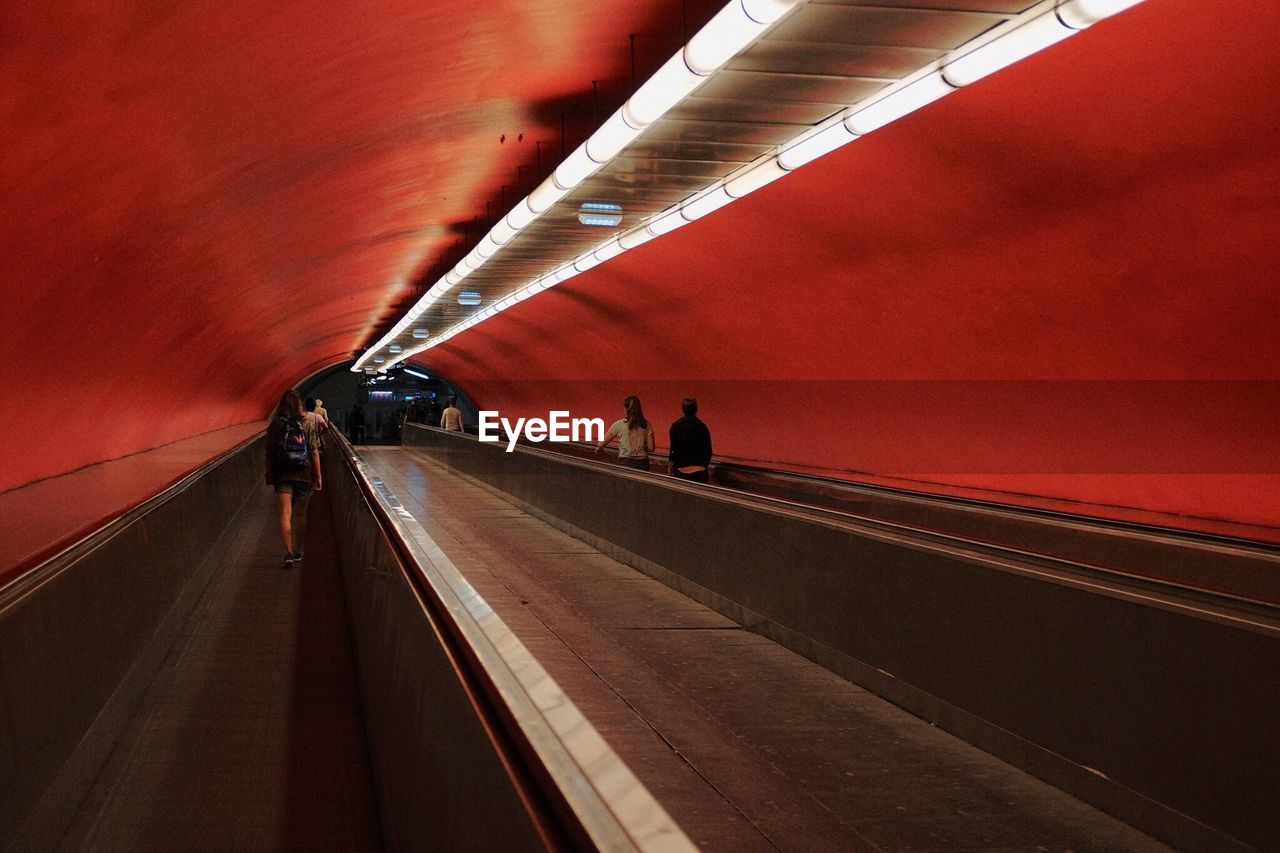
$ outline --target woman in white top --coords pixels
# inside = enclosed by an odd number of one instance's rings
[[[608,429],[603,439],[594,451],[597,455],[616,438],[619,444],[619,462],[624,465],[646,471],[649,470],[648,453],[655,449],[655,440],[654,431],[644,416],[639,398],[633,395],[623,400],[624,418],[614,422]]]

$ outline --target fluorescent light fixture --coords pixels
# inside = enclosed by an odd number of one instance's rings
[[[792,7],[798,4],[801,0],[742,0],[742,5],[747,15],[759,23],[771,24],[775,22],[788,12]]]
[[[734,198],[728,194],[723,185],[719,186],[711,191],[705,193],[682,205],[680,214],[689,221],[696,220],[732,202]]]
[[[497,243],[504,244],[514,237],[518,231],[509,224],[504,216],[493,226],[488,235]]]
[[[599,164],[606,164],[639,135],[642,129],[633,126],[626,121],[623,109],[619,108],[591,136],[584,145],[589,158]]]
[[[426,380],[431,379],[429,375],[418,372],[410,368],[406,367],[402,369],[404,373],[420,379]]]
[[[481,294],[477,291],[460,291],[457,296],[457,305],[465,307],[469,307],[480,306],[482,299]]]
[[[643,130],[692,93],[708,75],[749,44],[802,0],[731,0],[683,49],[666,61],[605,123],[558,165],[553,174],[511,209],[452,270],[431,286],[416,306],[407,313],[395,330],[371,349],[376,350],[389,342],[429,306],[481,266],[519,233],[638,137]],[[641,226],[543,277],[542,288],[549,287],[651,238],[654,232]],[[651,224],[663,234],[714,209],[754,188],[743,181],[740,194],[719,187],[692,201],[686,209],[674,209],[675,218]],[[615,228],[623,222],[620,210],[602,211],[579,211],[580,223]],[[440,334],[427,348],[476,323],[486,312]],[[357,370],[368,352],[351,369]],[[530,293],[540,292],[527,285]]]
[[[653,239],[700,218],[760,188],[867,133],[872,132],[956,90],[1063,39],[1076,31],[1138,4],[1142,0],[1045,0],[1030,4],[1027,11],[951,53],[949,59],[927,65],[883,95],[862,100],[834,118],[779,147],[777,155],[759,159],[722,182],[703,189],[685,203],[666,210],[554,270],[524,283],[520,288],[434,337],[422,350],[450,339],[510,306]],[[794,8],[802,0],[731,0],[677,54],[673,56],[584,142],[559,164],[554,173],[506,215],[465,259],[427,292],[432,299],[449,290],[537,218],[621,152],[649,126],[698,89],[702,82]],[[576,212],[582,224],[617,228],[624,218],[620,204],[587,201]],[[421,312],[415,307],[395,330],[397,334]]]
[[[848,117],[845,122],[848,129],[856,135],[863,135],[886,125],[954,91],[955,87],[947,83],[940,72],[934,72],[892,93]]]
[[[942,72],[947,82],[956,87],[968,85],[994,72],[1061,41],[1078,31],[1063,24],[1056,15],[1051,11],[1001,35],[969,53],[947,63]]]
[[[721,10],[697,33],[690,39],[683,52],[684,61],[694,73],[705,76],[714,72],[758,37],[774,22],[796,4],[787,0],[736,0]]]
[[[590,226],[615,227],[622,222],[622,206],[617,204],[600,202],[585,202],[581,206],[577,215],[578,220],[581,224]]]
[[[558,201],[566,195],[569,190],[556,184],[554,177],[548,177],[526,199],[531,210],[539,214],[544,213]]]
[[[401,352],[402,348],[399,344],[392,344],[388,346],[388,351],[393,354],[397,354]]]
[[[652,239],[654,235],[644,225],[633,229],[620,236],[617,241],[617,246],[623,250],[629,250],[638,246]]]
[[[650,220],[645,228],[654,236],[661,236],[677,229],[690,221],[683,216],[679,208],[676,208]]]
[[[794,170],[858,138],[858,136],[848,129],[842,120],[811,135],[781,152],[777,158],[777,162],[783,169]]]
[[[574,188],[598,169],[601,164],[591,159],[588,155],[586,149],[586,142],[572,152],[556,169],[553,175],[554,182],[562,189],[569,190]]]
[[[414,329],[413,336],[416,339],[426,339],[429,335],[429,331],[424,327],[419,327]]]
[[[687,96],[703,82],[705,78],[693,72],[687,65],[682,52],[673,56],[629,98],[623,108],[624,116],[628,122],[634,126],[644,127],[658,119]]]
[[[382,364],[386,359],[382,356],[376,356],[372,359],[375,364]]]
[[[615,238],[604,245],[596,249],[593,254],[598,262],[605,262],[621,254],[626,249],[621,244],[620,240]],[[644,229],[637,229],[642,231]]]
[[[694,35],[684,49],[683,58],[688,67],[699,75],[710,75],[768,28],[747,15],[739,0],[728,5],[713,17],[704,28]]]
[[[521,230],[526,227],[536,219],[538,215],[529,205],[528,199],[522,199],[507,215],[505,218],[509,226],[516,231]]]
[[[1136,5],[1143,0],[1067,0],[1057,8],[1056,13],[1065,24],[1076,29],[1083,29],[1105,18],[1109,17]]]
[[[775,158],[769,158],[738,173],[725,184],[725,189],[728,194],[735,199],[743,197],[789,173],[780,166]]]
[[[547,287],[556,285],[573,276],[577,273],[570,264],[559,268],[537,279],[544,282]]]

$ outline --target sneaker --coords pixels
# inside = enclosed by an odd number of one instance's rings
[[[285,569],[292,568],[295,562],[295,556],[291,553],[287,553],[285,557],[280,564],[280,568]]]
[[[298,551],[293,554],[293,563],[299,563],[303,561],[303,551]]]

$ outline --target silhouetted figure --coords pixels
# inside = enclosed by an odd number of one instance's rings
[[[366,438],[366,425],[365,414],[361,405],[357,404],[353,407],[350,423],[350,434],[352,442],[357,444],[365,442]]]
[[[684,416],[672,424],[669,431],[670,446],[668,472],[673,476],[705,484],[709,483],[709,467],[712,456],[712,445],[709,429],[697,416],[697,401],[693,398],[685,398],[681,405]]]
[[[283,394],[268,428],[266,444],[266,483],[273,487],[277,500],[279,528],[287,551],[281,567],[290,568],[302,560],[307,522],[307,507],[311,493],[322,489],[322,475],[319,452],[320,436],[314,425],[317,420],[305,420],[301,399],[295,391],[289,390]]]

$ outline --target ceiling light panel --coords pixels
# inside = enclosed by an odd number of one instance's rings
[[[887,8],[883,5],[869,6],[852,6],[809,3],[801,14],[793,15],[777,25],[768,38],[773,41],[812,41],[856,45],[872,45],[932,49],[947,51],[957,48],[973,38],[1007,20],[1009,16],[950,8],[945,0],[927,9]]]
[[[920,0],[814,0],[796,5],[784,0],[736,0],[722,13],[736,39],[749,30],[757,41],[736,43],[733,52],[698,35],[679,51],[581,146],[570,153],[549,178],[515,206],[444,280],[430,283],[429,296],[415,307],[418,316],[400,321],[369,353],[396,342],[415,353],[499,312],[456,304],[460,288],[480,294],[485,306],[516,304],[513,293],[536,297],[574,275],[667,232],[761,188],[809,162],[994,71],[1048,39],[1031,38],[1037,26],[1058,35],[1044,18],[1059,10],[1070,29],[1135,4],[1134,0]],[[613,203],[623,209],[616,225],[584,226],[577,215],[585,202]],[[746,19],[753,14],[783,16],[770,29]],[[429,340],[413,340],[415,326],[439,330]]]
[[[818,103],[842,107],[872,95],[893,81],[884,79],[873,79],[831,75],[804,74],[772,71],[768,72],[742,71],[726,68],[717,74],[697,92],[697,97],[746,100],[754,103],[761,101]]]
[[[844,106],[838,102],[824,103],[769,101],[755,101],[745,97],[735,99],[725,98],[706,98],[694,96],[688,99],[669,113],[675,118],[724,123],[748,123],[755,119],[777,124],[807,126],[823,119]]]

